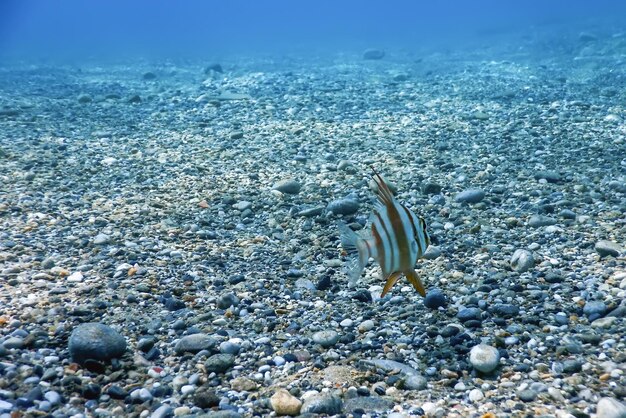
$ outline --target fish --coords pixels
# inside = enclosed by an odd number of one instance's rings
[[[371,257],[380,265],[385,283],[381,296],[384,297],[404,274],[420,295],[424,297],[426,293],[424,286],[415,269],[415,264],[423,255],[430,244],[430,239],[426,221],[397,200],[383,178],[374,168],[370,167],[373,172],[373,178],[376,184],[378,201],[375,206],[369,221],[371,225],[367,236],[361,236],[354,231],[344,222],[339,223],[341,245],[348,256],[346,267],[350,286],[354,287]]]

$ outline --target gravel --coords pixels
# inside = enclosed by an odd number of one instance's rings
[[[0,94],[0,414],[44,416],[268,416],[273,413],[272,397],[282,389],[289,393],[294,415],[305,412],[317,397],[331,414],[466,416],[532,414],[539,416],[591,416],[605,408],[604,397],[622,403],[626,385],[623,329],[626,316],[624,157],[623,37],[598,30],[593,41],[580,42],[577,35],[544,38],[539,29],[513,46],[497,42],[471,51],[388,50],[382,61],[363,61],[360,51],[271,58],[226,56],[223,63],[187,60],[80,63],[80,70],[49,62],[1,63]],[[398,200],[427,221],[432,244],[415,266],[427,289],[424,299],[403,279],[394,295],[380,299],[383,284],[377,263],[369,263],[354,287],[349,287],[337,224],[340,220],[366,238],[373,204],[370,164],[393,186]],[[94,322],[108,331],[89,333],[76,350],[74,332]],[[472,358],[475,349],[485,353],[488,361]]]

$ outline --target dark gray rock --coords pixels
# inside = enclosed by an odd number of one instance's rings
[[[583,308],[583,313],[588,317],[595,316],[594,320],[606,313],[607,307],[605,303],[601,301],[587,301]]]
[[[333,415],[341,413],[342,409],[342,402],[340,398],[336,396],[322,393],[317,395],[312,396],[306,399],[303,404],[300,413],[302,414],[309,413]]]
[[[485,192],[481,189],[473,188],[475,189],[470,189],[463,191],[459,193],[455,196],[455,201],[462,203],[477,203],[483,200],[485,196]]]
[[[531,402],[535,400],[538,394],[533,390],[531,389],[528,389],[518,392],[518,398],[524,402]]]
[[[363,59],[368,60],[378,60],[382,59],[385,55],[385,53],[383,50],[375,49],[368,49],[363,52]]]
[[[285,194],[298,194],[303,186],[299,182],[293,179],[285,179],[274,184],[273,189]]]
[[[181,355],[187,352],[193,353],[197,353],[203,350],[210,350],[216,347],[218,342],[216,339],[206,334],[199,333],[201,334],[194,334],[185,336],[180,339],[175,345],[174,349],[177,354]]]
[[[555,219],[547,216],[541,215],[532,215],[528,222],[528,225],[533,228],[537,228],[545,226],[555,225],[557,222]]]
[[[435,288],[428,291],[424,299],[424,305],[431,309],[437,309],[440,307],[446,307],[446,298],[444,293],[439,289]]]
[[[208,373],[209,372],[223,373],[234,365],[235,356],[228,354],[215,354],[208,358],[205,364],[205,367]]]
[[[217,307],[220,309],[227,309],[232,306],[237,306],[239,303],[239,299],[235,294],[231,293],[226,293],[221,296],[217,302]]]
[[[99,323],[85,323],[77,326],[72,333],[69,340],[69,352],[74,361],[82,365],[86,360],[107,361],[122,356],[125,352],[127,347],[126,340],[117,331],[106,325]]]
[[[534,176],[537,180],[541,179],[545,179],[548,183],[556,183],[561,182],[562,179],[560,174],[556,172],[552,171],[537,171]]]
[[[606,240],[603,240],[596,242],[595,247],[596,252],[602,257],[610,256],[617,257],[623,252],[623,248],[621,246],[614,242]]]
[[[471,320],[481,320],[481,310],[478,308],[472,307],[470,308],[465,308],[460,310],[457,314],[457,318],[461,321],[463,322]]]
[[[336,215],[351,215],[355,213],[359,210],[360,206],[359,202],[353,199],[349,198],[345,198],[341,199],[335,200],[329,203],[326,209]]]

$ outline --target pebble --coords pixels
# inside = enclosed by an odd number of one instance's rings
[[[607,397],[603,397],[598,401],[596,409],[596,418],[626,418],[626,405],[623,403],[613,398]]]
[[[485,198],[485,193],[482,189],[478,189],[474,188],[475,189],[468,189],[463,191],[459,193],[455,196],[455,201],[463,203],[471,203],[473,204],[481,202]]]
[[[239,298],[233,293],[227,293],[222,295],[221,295],[217,303],[217,307],[220,309],[227,309],[232,306],[237,306],[239,303]]]
[[[588,318],[595,317],[592,319],[596,319],[606,313],[607,308],[606,304],[602,301],[589,301],[583,306],[583,312]]]
[[[101,233],[97,235],[96,235],[93,241],[93,244],[96,245],[105,245],[111,242],[111,238],[110,236],[106,234]]]
[[[424,304],[427,308],[431,309],[436,310],[441,307],[446,307],[446,298],[444,294],[440,289],[435,288],[428,291],[424,299]]]
[[[312,337],[313,342],[320,345],[325,348],[331,347],[335,345],[339,341],[340,335],[336,331],[332,330],[323,330],[315,333]]]
[[[460,321],[464,322],[472,320],[481,320],[481,310],[478,308],[470,307],[472,308],[466,308],[462,309],[457,313],[457,317]]]
[[[513,254],[510,261],[511,266],[516,272],[522,273],[527,271],[533,268],[535,263],[534,258],[531,252],[523,249],[517,249]]]
[[[353,199],[349,198],[345,198],[332,201],[328,204],[326,210],[336,215],[342,215],[346,216],[355,214],[359,210],[360,206],[359,202]]]
[[[532,215],[528,222],[529,227],[534,228],[538,228],[546,226],[554,225],[558,222],[555,219],[547,216],[541,215]]]
[[[423,390],[427,388],[427,380],[423,376],[416,374],[408,374],[402,381],[401,388],[407,390]]]
[[[359,324],[357,328],[359,332],[363,333],[367,332],[371,330],[375,327],[375,324],[373,320],[365,320]]]
[[[349,414],[354,414],[358,411],[364,411],[368,414],[372,415],[377,414],[384,413],[393,408],[394,404],[392,400],[376,396],[370,396],[362,397],[362,396],[346,400],[343,406],[344,411]]]
[[[218,406],[220,402],[220,398],[217,395],[214,390],[204,387],[203,387],[195,392],[194,399],[194,404],[199,407],[204,409],[206,408],[210,408]]]
[[[106,325],[99,323],[85,323],[77,326],[72,333],[69,339],[69,350],[73,360],[79,363],[83,363],[87,360],[107,361],[122,356],[125,352],[127,347],[126,340],[117,331]]]
[[[364,60],[378,60],[382,59],[385,55],[385,53],[383,50],[375,49],[368,49],[364,51],[362,56]]]
[[[19,349],[23,347],[24,346],[24,342],[23,338],[17,337],[9,337],[1,344],[7,349]]]
[[[434,245],[430,245],[427,249],[425,253],[423,254],[422,258],[429,260],[433,260],[438,258],[442,255],[442,251],[439,247]]]
[[[613,257],[618,257],[624,250],[617,243],[610,241],[604,240],[596,242],[595,247],[596,252],[602,257],[612,256]]]
[[[519,392],[518,393],[518,397],[524,402],[530,402],[534,401],[537,397],[538,393],[531,389],[526,389]]]
[[[484,373],[489,373],[495,370],[499,366],[500,355],[497,349],[491,346],[484,344],[480,344],[475,346],[470,350],[469,361],[472,366],[477,370]]]
[[[343,404],[340,398],[336,396],[327,394],[317,394],[307,398],[302,405],[300,413],[303,414],[309,413],[318,414],[335,415],[341,413]]]
[[[483,400],[484,396],[483,392],[479,389],[475,388],[476,389],[473,389],[469,392],[468,397],[471,402],[479,402]]]
[[[272,408],[278,416],[295,416],[299,415],[302,407],[302,402],[297,398],[290,394],[287,390],[283,389],[279,389],[272,395],[270,399],[270,403]]]
[[[294,195],[299,193],[302,187],[302,185],[297,181],[293,179],[286,179],[278,182],[273,185],[272,189],[277,190],[284,194]]]

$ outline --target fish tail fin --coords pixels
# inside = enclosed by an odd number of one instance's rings
[[[348,275],[350,287],[353,287],[356,283],[361,275],[369,258],[369,253],[364,238],[361,237],[355,232],[345,223],[341,222],[339,225],[341,243],[343,248],[348,254],[348,260],[346,266],[346,271]]]
[[[423,298],[426,294],[424,286],[416,271],[413,269],[411,269],[404,272],[405,275],[409,281],[417,291]]]

